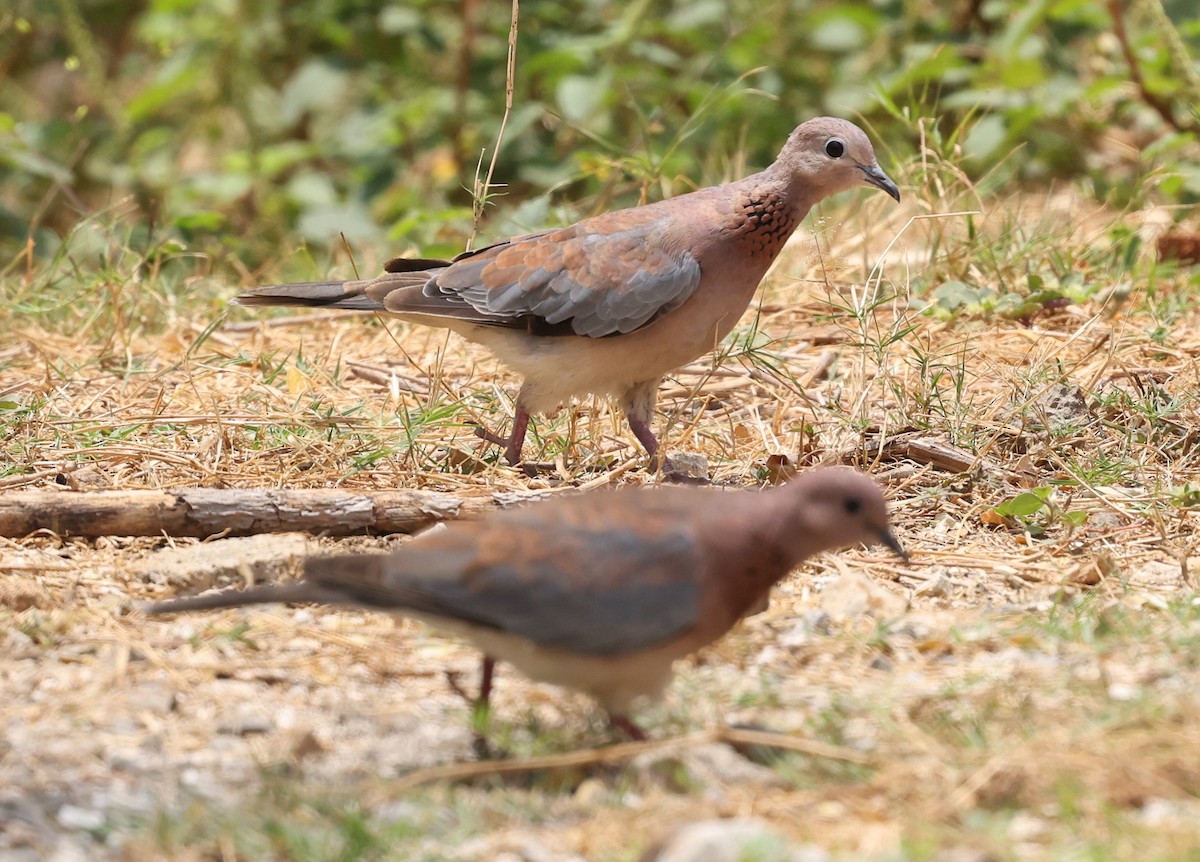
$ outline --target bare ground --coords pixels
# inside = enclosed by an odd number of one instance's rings
[[[367,613],[271,607],[148,622],[130,608],[184,588],[190,576],[153,574],[152,554],[195,542],[171,537],[76,539],[45,532],[0,541],[0,859],[500,859],[639,859],[684,824],[711,817],[758,816],[785,837],[846,859],[1195,858],[1200,841],[1200,603],[1189,576],[1200,566],[1193,514],[1200,321],[1177,283],[1127,287],[1026,321],[915,316],[901,298],[847,313],[862,277],[833,235],[816,256],[809,237],[779,264],[737,347],[665,381],[660,406],[668,450],[705,454],[715,482],[748,487],[822,460],[858,463],[885,483],[911,564],[857,549],[809,563],[779,587],[768,610],[683,667],[665,702],[641,716],[655,740],[641,747],[610,749],[614,737],[584,699],[503,673],[495,702],[493,738],[520,772],[474,761],[467,704],[446,684],[448,671],[473,684],[476,656],[417,625]],[[429,487],[468,495],[650,480],[631,440],[603,402],[587,402],[538,425],[543,474],[533,481],[501,465],[467,422],[504,423],[516,383],[480,351],[437,333],[345,315],[205,330],[212,317],[190,308],[158,335],[111,316],[75,337],[25,321],[0,351],[7,488]],[[784,735],[778,749],[719,741],[724,726],[765,728]],[[920,231],[891,266],[901,295],[904,268],[923,264]],[[996,512],[1026,491],[1055,489],[1034,511]],[[309,541],[323,549],[404,542],[387,537]],[[927,456],[930,447],[966,456],[968,467],[951,471]],[[1079,217],[1071,241],[1099,241]]]

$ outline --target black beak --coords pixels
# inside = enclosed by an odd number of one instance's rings
[[[864,175],[865,182],[886,192],[898,202],[900,201],[900,195],[897,185],[876,165],[867,165],[858,162],[857,165]]]
[[[909,556],[899,541],[889,528],[885,527],[878,532],[878,538],[880,542],[895,553],[905,562],[909,562]]]

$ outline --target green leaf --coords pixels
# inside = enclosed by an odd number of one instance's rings
[[[564,117],[573,122],[583,124],[594,117],[610,87],[611,74],[606,73],[594,76],[568,75],[561,80],[556,90],[556,101]]]
[[[285,124],[292,125],[312,109],[333,107],[342,102],[348,85],[346,73],[323,60],[311,60],[300,67],[283,89],[280,104],[280,117]]]
[[[963,151],[965,156],[983,159],[995,152],[1005,141],[1007,134],[1007,129],[1005,117],[996,113],[981,118],[968,133],[963,142]]]
[[[392,35],[419,31],[422,25],[421,13],[417,10],[401,5],[389,5],[379,12],[377,22],[380,32]]]
[[[144,121],[162,112],[176,102],[183,103],[190,101],[188,94],[197,90],[208,80],[206,64],[200,61],[193,50],[180,50],[163,63],[151,83],[130,99],[125,106],[125,116],[132,122]]]
[[[833,53],[845,53],[861,47],[866,42],[867,32],[858,22],[846,17],[839,16],[824,21],[811,31],[810,40],[813,46],[819,49]]]
[[[980,293],[964,282],[956,280],[949,280],[940,285],[934,292],[934,299],[938,306],[950,311],[975,308],[980,304]]]
[[[1003,516],[1021,518],[1033,515],[1046,506],[1046,500],[1035,492],[1025,492],[995,507],[995,512]]]
[[[183,231],[216,231],[222,228],[226,222],[225,215],[221,212],[209,210],[200,210],[181,215],[174,220],[175,227]]]

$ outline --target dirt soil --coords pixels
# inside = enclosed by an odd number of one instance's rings
[[[0,540],[0,857],[6,860],[331,858],[591,860],[647,858],[684,823],[746,815],[836,858],[1066,858],[1102,844],[1117,859],[1139,840],[1164,859],[1200,845],[1200,609],[1191,578],[1199,567],[1194,510],[1171,504],[1170,490],[1195,480],[1200,321],[1193,310],[1156,342],[1151,318],[1135,303],[1054,309],[1033,321],[941,322],[882,306],[864,326],[828,306],[839,273],[801,270],[793,257],[767,289],[746,349],[694,365],[664,382],[660,407],[667,450],[701,453],[716,484],[755,486],[816,462],[854,462],[885,485],[910,563],[858,548],[809,562],[776,589],[769,608],[681,668],[665,702],[640,714],[653,741],[606,755],[616,738],[586,699],[500,671],[492,739],[512,764],[532,760],[541,768],[507,773],[475,758],[468,706],[446,677],[474,686],[478,656],[418,624],[367,612],[277,606],[149,620],[136,612],[137,602],[254,577],[288,576],[304,551],[399,546],[407,537],[290,538],[266,553],[225,538],[19,536]],[[161,336],[118,330],[74,339],[29,327],[3,348],[0,395],[23,406],[5,418],[11,469],[0,492],[190,487],[423,488],[486,496],[651,480],[631,438],[601,400],[538,423],[538,479],[504,467],[467,422],[506,422],[516,382],[480,351],[437,333],[340,314],[220,328],[199,340],[208,320],[185,319]],[[762,728],[785,735],[779,749],[722,741],[720,727]],[[1060,485],[1052,503],[1020,516],[995,512],[1023,492]],[[863,349],[908,325],[914,328],[884,351]],[[195,546],[197,557],[156,559]],[[376,849],[352,854],[353,835]]]

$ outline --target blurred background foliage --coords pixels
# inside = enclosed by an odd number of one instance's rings
[[[1140,206],[1150,199],[1190,205],[1200,199],[1197,132],[1200,127],[1200,13],[1194,0],[1139,0],[1106,4],[1083,0],[867,0],[560,0],[521,7],[515,92],[494,179],[506,186],[490,199],[482,236],[516,233],[726,179],[769,163],[795,123],[819,112],[855,117],[870,127],[884,165],[933,207],[929,168],[974,196],[1066,180],[1114,207]],[[481,161],[485,170],[504,110],[510,3],[499,0],[376,2],[361,0],[9,0],[0,11],[0,245],[5,261],[52,256],[90,218],[120,218],[132,248],[187,251],[251,280],[268,270],[281,277],[311,276],[345,235],[352,244],[453,255],[472,234],[472,186]],[[286,251],[308,247],[307,272],[289,272]]]

